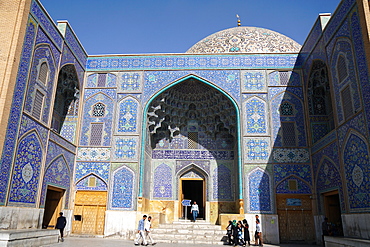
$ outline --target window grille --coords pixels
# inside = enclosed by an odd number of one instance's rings
[[[97,117],[104,117],[105,113],[105,105],[102,103],[98,103],[94,105],[93,108],[92,116]]]
[[[337,62],[337,66],[338,78],[340,83],[344,81],[348,75],[348,73],[346,61],[345,57],[342,55],[340,55]]]
[[[96,177],[92,176],[91,175],[88,179],[88,187],[96,187]]]
[[[90,144],[92,146],[101,146],[102,141],[103,127],[103,123],[91,123]]]
[[[341,93],[342,101],[343,111],[345,120],[346,120],[353,115],[353,109],[352,100],[351,91],[349,86],[347,86]]]
[[[106,83],[106,79],[107,75],[106,73],[100,73],[102,74],[98,74],[98,80],[97,87],[105,87]]]
[[[286,102],[285,101],[282,105],[281,103],[280,110],[280,114],[284,116],[292,116],[293,114],[293,107],[290,103]]]
[[[297,180],[293,179],[289,179],[291,180],[288,180],[288,187],[290,191],[297,191],[298,189],[298,187]]]
[[[286,146],[296,146],[296,138],[295,123],[293,122],[282,122],[281,124],[283,139],[283,145]]]
[[[40,119],[43,105],[44,95],[38,90],[36,90],[35,96],[33,104],[32,112],[32,116],[39,120]]]
[[[198,145],[198,133],[196,132],[188,132],[188,148],[191,149],[197,149]]]
[[[281,71],[279,72],[280,80],[280,84],[283,85],[288,85],[289,83],[290,76],[291,72],[289,71]]]
[[[48,76],[49,69],[48,71],[48,66],[46,62],[43,62],[40,67],[39,69],[38,80],[44,84],[44,86],[47,82]]]

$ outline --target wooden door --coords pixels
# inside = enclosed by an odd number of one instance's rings
[[[304,242],[306,243],[315,241],[315,233],[314,222],[312,212],[312,207],[311,200],[308,195],[277,195],[277,202],[279,222],[279,227],[280,241],[284,243],[285,242]]]
[[[45,207],[42,226],[45,230],[46,228],[50,229],[54,229],[56,224],[57,218],[58,218],[62,208],[62,199],[64,194],[64,190],[55,187],[49,186],[48,185],[45,203]]]
[[[77,191],[75,201],[74,216],[74,220],[72,226],[72,232],[76,234],[101,235],[103,235],[104,231],[105,215],[106,208],[107,192],[95,191]]]

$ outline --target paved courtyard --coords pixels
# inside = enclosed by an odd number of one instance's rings
[[[56,244],[43,246],[44,247],[64,247],[71,246],[92,247],[133,247],[135,246],[133,241],[116,239],[96,238],[69,237],[67,237],[64,242],[60,242]],[[214,245],[206,244],[182,244],[162,243],[158,243],[155,247],[167,247],[171,246],[184,247],[194,246],[201,247],[209,247]],[[317,245],[309,245],[299,244],[301,245],[293,244],[287,244],[275,245],[265,244],[264,247],[317,247]],[[221,246],[223,245],[218,245]]]

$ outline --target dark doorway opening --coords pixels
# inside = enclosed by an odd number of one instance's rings
[[[183,198],[192,200],[191,203],[192,205],[195,200],[197,203],[199,208],[199,212],[198,219],[205,219],[205,212],[204,203],[205,205],[204,198],[204,180],[181,180],[182,182],[182,190]],[[190,213],[191,207],[187,207],[187,215],[188,219],[192,219],[192,215]]]
[[[61,212],[61,204],[62,200],[61,200],[64,194],[64,190],[56,188],[51,187],[49,186],[47,190],[45,205],[44,215],[43,219],[42,228],[47,229],[45,228],[54,229],[56,224],[57,218],[59,215],[60,210]]]
[[[334,192],[325,193],[324,195],[325,211],[325,215],[328,219],[328,220],[331,224],[332,235],[337,236],[343,236],[343,232],[341,216],[340,200],[339,196],[338,191],[334,191]]]

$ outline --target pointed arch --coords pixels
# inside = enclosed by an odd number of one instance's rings
[[[9,191],[9,198],[8,200],[10,204],[24,203],[24,205],[35,206],[39,182],[41,167],[41,163],[43,154],[42,145],[39,137],[37,132],[34,130],[24,134],[19,140],[17,145],[16,154],[14,158],[14,164],[12,180],[11,187]]]
[[[110,197],[109,201],[110,205],[110,209],[115,210],[133,210],[134,206],[134,186],[136,182],[136,179],[134,171],[128,167],[124,165],[113,172],[111,182]]]
[[[308,182],[301,178],[293,174],[285,178],[275,185],[275,190],[277,194],[281,193],[284,194],[288,193],[295,194],[312,194],[312,190],[311,186]]]
[[[140,120],[139,117],[138,110],[140,106],[140,104],[138,100],[133,97],[129,96],[127,96],[123,98],[118,102],[118,116],[116,128],[117,133],[138,133]]]
[[[194,79],[199,81],[217,90],[220,94],[225,96],[230,102],[228,107],[233,106],[235,110],[236,128],[237,152],[238,175],[239,195],[239,199],[243,199],[242,186],[242,161],[241,140],[240,117],[240,110],[238,105],[236,101],[230,95],[220,88],[212,83],[204,79],[199,77],[192,74],[186,76],[177,80],[161,89],[157,93],[153,94],[151,98],[145,104],[143,112],[142,119],[145,119],[148,113],[148,109],[151,104],[156,98],[158,96],[162,93],[174,86],[189,79]],[[138,196],[142,196],[143,192],[144,167],[145,163],[145,155],[141,155],[140,165],[139,184],[139,191]],[[148,140],[147,135],[147,121],[143,121],[142,128],[142,134],[141,153],[144,154],[146,146],[145,143]]]
[[[172,188],[173,183],[172,178],[173,178],[172,174],[172,170],[170,166],[164,163],[159,164],[154,170],[153,183],[154,181],[153,190],[153,197],[156,198],[167,199],[171,199],[173,196],[173,186]]]
[[[247,174],[246,180],[246,192],[248,196],[245,197],[250,201],[247,204],[247,212],[268,213],[272,213],[273,198],[272,193],[273,190],[271,176],[267,171],[260,167],[256,167],[251,171]]]
[[[90,173],[84,176],[77,181],[75,182],[76,190],[89,190],[102,191],[106,191],[108,190],[108,186],[104,179],[100,177],[100,176],[93,172]],[[93,182],[93,184],[91,184],[91,178],[95,178]]]
[[[250,97],[245,103],[246,119],[245,124],[246,122],[246,133],[253,135],[254,134],[266,134],[268,129],[267,112],[268,112],[267,105],[266,101],[262,98],[255,96]]]
[[[370,202],[370,195],[367,186],[366,179],[370,177],[370,170],[368,167],[370,162],[369,155],[369,146],[367,141],[365,137],[356,131],[350,129],[347,133],[342,151],[342,157],[344,166],[346,181],[346,186],[350,208],[351,212],[363,208],[369,208]]]
[[[232,173],[230,169],[226,166],[224,164],[220,164],[214,169],[213,174],[213,198],[214,200],[225,201],[230,201],[234,200],[233,195],[232,182]]]

